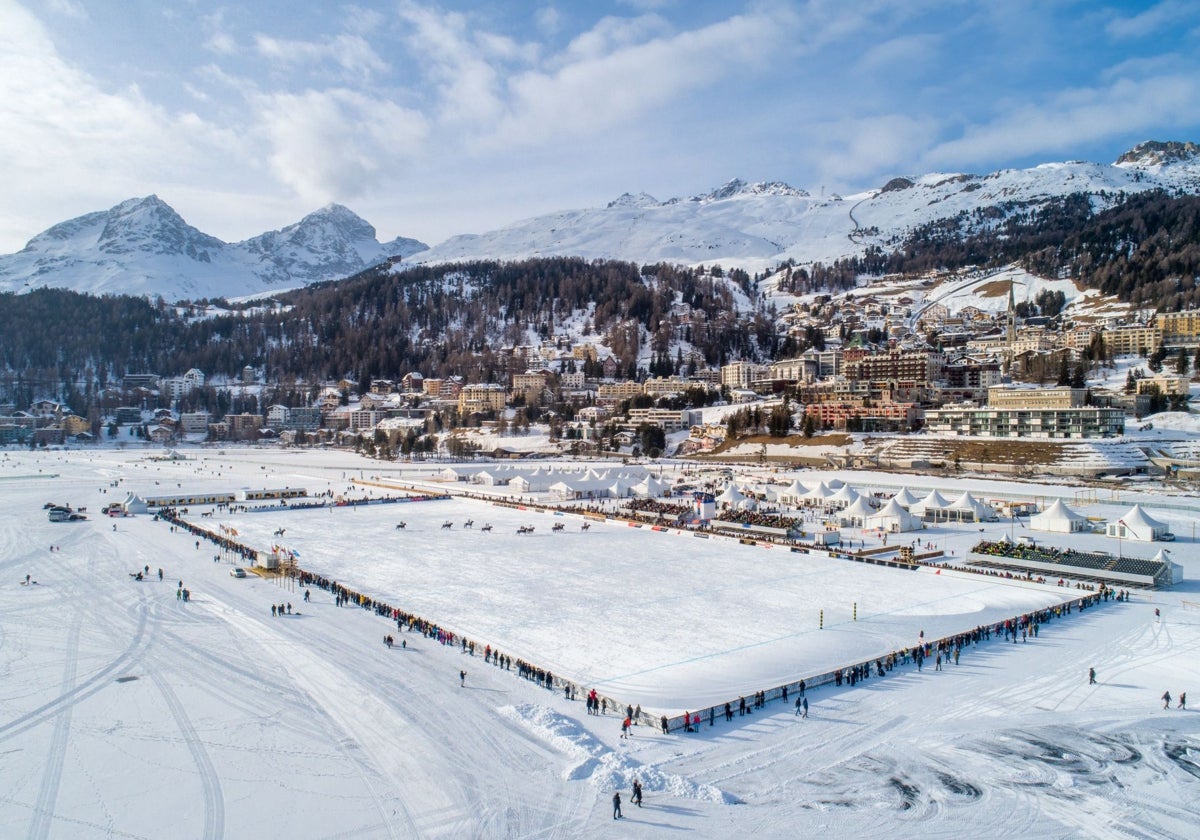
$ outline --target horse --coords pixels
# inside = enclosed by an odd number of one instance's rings
[[[481,531],[482,532],[490,532],[492,529],[492,525],[489,523],[482,526]]]
[[[520,526],[517,530],[517,534],[530,534],[534,532],[534,526]]]
[[[395,525],[395,529],[398,530],[404,530],[406,527],[406,522],[401,522]]]
[[[277,537],[282,537],[286,534],[286,529],[282,528],[278,528],[280,529],[275,530],[273,535]]]
[[[562,522],[556,523],[552,526],[552,532],[558,532],[564,530],[565,526]]]
[[[590,529],[590,522],[586,522],[581,525],[581,531],[586,531]]]
[[[474,523],[472,518],[463,523],[463,528],[469,529],[473,528]]]
[[[444,521],[441,527],[444,529],[450,529],[453,527],[453,523],[450,520]]]

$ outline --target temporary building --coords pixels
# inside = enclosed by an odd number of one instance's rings
[[[876,510],[872,508],[865,497],[859,496],[854,502],[837,514],[836,518],[842,526],[855,527],[863,527],[867,518],[876,514]]]
[[[892,498],[881,510],[866,518],[864,523],[865,527],[881,529],[890,532],[904,532],[918,530],[923,527],[919,518],[905,510]]]
[[[827,501],[830,503],[835,504],[840,508],[844,508],[848,506],[858,499],[860,495],[856,490],[849,485],[843,484],[843,486],[829,497]]]
[[[977,500],[968,492],[964,492],[961,496],[945,507],[948,517],[961,521],[992,521],[996,519],[995,511],[987,505]]]
[[[824,482],[819,482],[816,486],[809,490],[802,498],[803,501],[814,503],[823,503],[833,494]]]
[[[911,504],[909,510],[912,514],[921,517],[928,515],[940,516],[942,511],[948,507],[949,503],[937,490],[933,490],[927,496],[920,500]]]
[[[778,499],[782,504],[798,505],[809,490],[797,480],[792,480],[794,481],[778,493]]]
[[[1029,527],[1034,530],[1061,533],[1069,533],[1089,530],[1090,525],[1086,517],[1072,510],[1061,500],[1057,500],[1043,511],[1030,517],[1029,522]]]
[[[912,505],[918,501],[918,497],[913,494],[906,488],[903,488],[893,496],[894,500],[902,507],[906,509],[910,509]]]
[[[1115,521],[1106,523],[1106,536],[1148,542],[1152,541],[1173,539],[1166,524],[1154,519],[1144,512],[1140,505],[1134,505],[1124,516]]]

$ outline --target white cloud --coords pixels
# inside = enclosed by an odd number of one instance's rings
[[[201,17],[201,24],[208,36],[204,43],[206,49],[221,55],[231,55],[237,51],[236,39],[226,31],[224,19],[224,10],[219,8],[216,12]]]
[[[545,36],[552,36],[557,34],[560,29],[562,21],[561,14],[555,6],[545,6],[537,10],[534,17],[536,27],[541,34]]]
[[[608,20],[602,21],[594,37],[577,38],[565,55],[552,62],[557,68],[551,71],[528,71],[509,78],[507,112],[490,135],[479,140],[487,146],[549,142],[558,137],[587,134],[632,121],[690,92],[701,89],[746,66],[765,66],[774,47],[787,37],[788,27],[770,15],[736,16],[701,29],[629,43],[631,29],[621,29]]]
[[[375,74],[386,72],[388,67],[364,38],[358,35],[342,34],[321,43],[306,41],[279,39],[257,33],[254,40],[257,52],[264,57],[288,66],[331,63],[343,69],[347,78],[367,83]]]
[[[815,169],[826,183],[843,184],[857,182],[865,173],[914,174],[909,169],[922,150],[928,148],[937,136],[938,127],[935,120],[899,114],[887,114],[841,120],[813,126],[810,134],[814,144]]]
[[[373,183],[399,175],[405,161],[420,152],[428,134],[428,126],[423,116],[417,112],[346,89],[292,93],[262,94],[256,101],[263,115],[262,127],[272,147],[268,160],[277,177],[307,201],[317,203],[347,199],[365,193]]]
[[[78,20],[87,20],[89,16],[86,9],[76,0],[46,0],[46,5],[48,9],[60,15]]]
[[[1138,14],[1130,16],[1117,16],[1110,20],[1106,26],[1107,33],[1112,37],[1118,39],[1141,38],[1151,35],[1177,22],[1194,25],[1200,17],[1200,4],[1193,0],[1161,0],[1161,2]]]
[[[927,160],[934,164],[1006,159],[1038,153],[1069,151],[1082,145],[1138,131],[1190,124],[1200,107],[1200,79],[1193,75],[1165,75],[1138,80],[1120,79],[1105,87],[1072,89],[1058,93],[1047,102],[1019,107],[988,123],[968,127],[960,138],[937,145],[927,156]]]
[[[399,7],[400,17],[413,28],[408,42],[415,54],[424,60],[426,69],[435,85],[440,118],[451,123],[485,124],[497,118],[502,109],[499,93],[499,76],[488,60],[489,55],[481,49],[481,40],[470,32],[466,16],[456,13],[441,13],[404,0]]]

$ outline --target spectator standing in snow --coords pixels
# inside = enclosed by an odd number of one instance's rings
[[[465,670],[460,670],[460,687],[465,687],[465,677],[466,675]]]
[[[1096,673],[1094,667],[1089,669],[1089,684],[1096,684]]]
[[[808,716],[809,705],[806,696],[802,701],[802,705],[803,711],[802,718],[807,718]]]
[[[639,780],[635,778],[633,781],[632,790],[632,802],[640,808],[642,804],[642,787]]]
[[[618,791],[614,793],[612,800],[613,806],[613,818],[617,819],[622,817],[621,808],[621,799]]]
[[[1180,692],[1179,699],[1177,708],[1182,709],[1186,709],[1186,692]]]

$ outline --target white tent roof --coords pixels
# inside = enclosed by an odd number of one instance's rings
[[[830,497],[830,501],[835,501],[844,503],[848,505],[860,498],[860,494],[850,485],[844,484],[841,488]]]
[[[743,500],[746,497],[733,484],[729,484],[722,493],[715,497],[715,501],[719,503],[726,503],[735,504]]]
[[[806,493],[802,498],[814,501],[823,501],[833,494],[824,482],[822,481]]]
[[[1150,541],[1158,538],[1158,536],[1168,531],[1167,525],[1151,517],[1142,509],[1141,505],[1134,505],[1124,516],[1119,519],[1119,523],[1124,524],[1127,533],[1131,538],[1146,541]]]
[[[1074,511],[1059,499],[1043,511],[1030,517],[1030,528],[1037,530],[1069,533],[1073,530],[1079,530],[1079,526],[1073,526],[1072,523],[1081,523],[1086,522],[1086,517]]]
[[[933,490],[925,497],[919,501],[913,503],[910,507],[911,512],[917,515],[921,515],[928,510],[939,510],[944,509],[949,506],[949,502],[936,490]]]
[[[803,496],[809,491],[797,480],[793,480],[793,482],[780,492],[780,497],[787,497],[798,498]]]
[[[895,530],[906,531],[917,530],[922,526],[919,519],[902,508],[893,498],[882,509],[865,520],[865,524],[870,527],[882,527],[888,530]]]
[[[859,496],[857,499],[838,514],[838,518],[842,523],[858,520],[864,521],[876,513],[875,509],[871,507],[865,497]]]
[[[918,497],[913,494],[906,488],[902,488],[899,492],[894,495],[893,498],[900,506],[907,508],[918,501]]]

